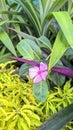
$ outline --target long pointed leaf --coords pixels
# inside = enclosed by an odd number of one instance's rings
[[[16,30],[12,28],[8,28],[14,31],[18,34],[23,38],[25,39],[29,39],[35,41],[37,41],[37,38],[28,34],[25,33],[21,31]]]
[[[60,30],[56,38],[52,51],[49,63],[49,69],[51,69],[54,65],[55,67],[55,65],[63,55],[66,50],[68,46],[68,44],[66,40],[61,31]]]
[[[57,114],[54,115],[47,121],[36,130],[59,130],[65,125],[72,119],[73,119],[73,104],[70,105],[57,113]]]
[[[3,10],[7,11],[6,2],[5,0],[0,0],[0,11],[4,11]],[[8,15],[4,14],[5,15],[2,15],[3,20],[8,20],[8,18],[9,20]]]
[[[35,10],[34,6],[32,4],[29,0],[25,1],[24,0],[20,1],[22,0],[17,0],[23,8],[26,13],[32,24],[34,24],[34,26],[33,26],[36,32],[37,29],[38,35],[40,35],[41,25],[40,27],[39,15],[37,10]]]
[[[51,7],[49,11],[50,12],[54,12],[59,10],[68,0],[55,0],[55,1]]]
[[[40,12],[38,13],[40,13],[41,25],[43,21],[43,7],[42,0],[39,0],[39,2]]]
[[[73,48],[73,25],[70,17],[68,13],[69,12],[54,12],[53,14],[59,25],[67,41],[69,45]]]
[[[0,39],[2,42],[13,55],[17,56],[16,52],[11,40],[10,39],[7,33],[1,29],[0,34]]]
[[[47,12],[44,17],[45,17],[44,21],[41,23],[43,23],[42,27],[43,25],[43,30],[42,28],[44,36],[47,32],[49,27],[49,26],[52,22],[52,19],[49,14],[56,11],[60,10],[60,8],[68,1],[66,0],[53,0],[55,1],[51,0],[49,1],[52,1],[53,5],[52,3],[49,9],[48,7],[49,11],[48,9]],[[47,0],[42,0],[42,4],[44,9],[45,9],[45,5],[47,4],[45,4]],[[49,6],[49,5],[48,4],[48,6]]]

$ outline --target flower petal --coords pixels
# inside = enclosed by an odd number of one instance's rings
[[[37,75],[34,79],[34,83],[38,83],[42,81],[42,77],[39,75]]]
[[[33,68],[29,68],[29,75],[32,80],[37,74],[39,70],[39,67],[35,67]]]
[[[48,76],[48,71],[45,71],[41,73],[41,76],[43,80],[46,80],[47,74]]]
[[[48,69],[47,65],[42,62],[40,64],[40,70],[43,71],[47,70]]]

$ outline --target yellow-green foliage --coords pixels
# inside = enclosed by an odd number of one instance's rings
[[[15,75],[11,75],[13,69],[11,68],[7,70],[6,69],[2,67],[2,69],[0,71],[0,130],[31,130],[35,129],[35,127],[39,126],[41,124],[40,117],[43,114],[41,110],[36,105],[36,103],[34,97],[32,96],[31,85],[30,83],[27,83],[19,78],[19,76]]]
[[[14,71],[14,67],[9,65],[10,63],[8,65],[6,64],[0,64],[0,130],[36,130],[36,126],[37,127],[43,123],[44,121],[55,113],[63,108],[73,102],[73,87],[71,87],[71,80],[66,83],[63,88],[57,87],[54,88],[54,90],[50,90],[48,97],[48,98],[45,103],[40,103],[36,101],[33,95],[32,90],[32,84],[30,80],[29,81],[27,84],[24,80],[22,80],[18,75],[14,75],[10,74]],[[72,130],[73,128],[73,123],[71,122],[62,130]],[[10,67],[10,69],[6,69],[9,67]]]
[[[70,80],[67,82],[66,83],[63,88],[57,87],[55,87],[53,91],[51,90],[50,90],[47,101],[42,105],[41,102],[39,106],[42,110],[44,114],[44,118],[45,120],[50,117],[55,113],[59,111],[63,108],[67,106],[72,103],[73,103],[73,87],[71,87],[71,80]],[[66,127],[62,129],[65,130],[73,130],[73,121],[69,123],[67,124],[69,125],[65,126]]]

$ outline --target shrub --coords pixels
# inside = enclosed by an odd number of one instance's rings
[[[35,100],[31,93],[31,84],[29,82],[27,83],[21,79],[20,79],[18,75],[12,75],[11,76],[12,70],[13,72],[12,67],[11,68],[6,70],[7,69],[3,68],[0,71],[0,126],[1,130],[10,130],[14,129],[21,130],[28,130],[34,128],[35,126],[39,126],[41,123],[40,119],[40,115],[42,115],[43,114],[41,110],[37,107]]]
[[[66,106],[67,106],[72,103],[73,103],[73,89],[71,86],[71,80],[70,80],[64,85],[63,89],[59,87],[54,87],[54,90],[50,90],[49,93],[48,98],[45,103],[41,103],[36,100],[35,99],[32,92],[32,83],[29,79],[27,83],[25,82],[27,81],[22,80],[18,75],[14,75],[10,74],[14,71],[14,67],[13,66],[6,63],[7,64],[0,64],[0,129],[3,130],[34,130],[44,122],[48,118],[52,116],[52,115]],[[66,130],[72,130],[73,126],[73,122],[71,122],[63,129]],[[7,68],[10,66],[11,66],[9,69]]]

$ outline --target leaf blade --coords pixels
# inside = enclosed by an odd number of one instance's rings
[[[25,40],[21,40],[17,45],[17,48],[20,54],[27,59],[32,60],[34,59],[34,56],[32,48],[31,48]],[[28,50],[29,50],[29,51],[28,52]]]
[[[17,56],[16,52],[11,40],[8,35],[5,31],[1,30],[0,33],[0,39],[2,42],[13,55]]]
[[[49,130],[47,129],[54,130],[58,130],[62,128],[63,128],[64,125],[66,125],[66,123],[70,121],[73,117],[73,104],[70,105],[60,111],[56,114],[54,114],[51,118],[38,128],[36,129],[39,130]]]
[[[52,13],[57,21],[66,39],[69,45],[73,48],[73,27],[71,19],[68,13],[69,12],[63,12],[65,11],[61,12],[54,12]]]
[[[51,69],[54,65],[55,67],[55,65],[63,55],[66,50],[68,46],[68,44],[66,40],[61,31],[60,30],[56,38],[52,51],[49,63],[49,69]]]
[[[33,89],[34,95],[38,101],[43,102],[47,99],[48,93],[48,86],[46,81],[41,81],[41,82],[33,85]]]

